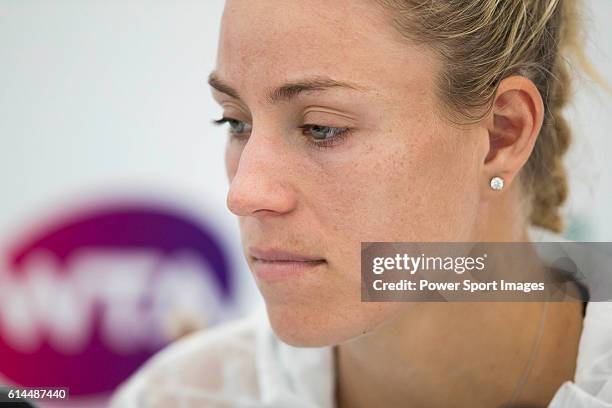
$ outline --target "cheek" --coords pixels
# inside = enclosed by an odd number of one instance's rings
[[[355,244],[364,241],[451,241],[468,240],[474,223],[478,200],[478,168],[471,159],[473,148],[465,135],[443,130],[436,133],[421,131],[418,137],[388,135],[386,139],[392,141],[385,145],[371,146],[363,151],[358,160],[352,164],[339,164],[327,172],[337,175],[323,185],[318,197],[327,197],[314,203],[322,217],[324,225],[329,225],[336,242],[351,243],[345,250],[351,249],[355,253]]]

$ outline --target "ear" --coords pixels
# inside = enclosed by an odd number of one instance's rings
[[[489,149],[483,165],[483,176],[485,180],[484,185],[489,193],[500,193],[490,188],[490,179],[499,175],[504,181],[505,188],[500,192],[506,191],[530,156],[543,123],[544,115],[544,106],[542,98],[534,83],[526,77],[520,76],[512,76],[502,80],[496,93],[491,111],[484,121],[489,137]]]

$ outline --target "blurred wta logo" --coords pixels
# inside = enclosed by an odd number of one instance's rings
[[[0,268],[0,371],[3,376],[20,385],[69,387],[71,395],[99,394],[112,390],[156,351],[180,335],[223,319],[222,313],[231,301],[231,286],[227,259],[217,240],[198,222],[172,210],[149,208],[145,206],[113,206],[72,216],[38,231],[12,247]]]

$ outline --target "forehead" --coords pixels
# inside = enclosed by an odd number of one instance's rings
[[[220,77],[242,91],[272,86],[281,82],[297,80],[305,76],[325,75],[335,79],[356,82],[368,87],[372,85],[394,87],[414,86],[430,79],[435,59],[426,49],[407,42],[392,25],[392,16],[374,0],[227,0],[223,17],[216,70]]]

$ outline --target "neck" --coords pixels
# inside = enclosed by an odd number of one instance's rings
[[[582,328],[582,305],[577,302],[457,302],[451,303],[431,302],[415,303],[408,303],[391,319],[370,332],[336,347],[337,386],[336,390],[337,406],[354,408],[378,406],[461,407],[522,406],[547,406],[557,389],[565,380],[573,380],[578,344]],[[510,191],[497,202],[482,205],[483,225],[479,229],[478,240],[504,242],[528,241],[527,230],[517,227],[519,214],[515,213],[517,193]]]
[[[565,381],[573,378],[579,336],[581,329],[581,311],[578,303],[548,303],[546,319],[542,319],[545,307],[544,303],[528,302],[522,303],[484,302],[440,303],[408,303],[397,318],[367,334],[340,345],[336,349],[338,380],[337,394],[339,407],[403,406],[428,407],[486,407],[497,406],[510,401],[546,406],[559,386]],[[528,380],[537,376],[537,384]]]

